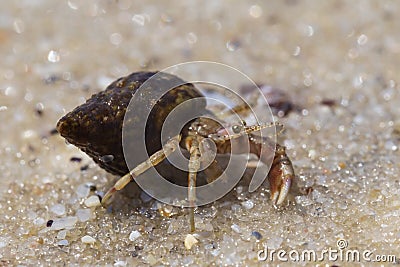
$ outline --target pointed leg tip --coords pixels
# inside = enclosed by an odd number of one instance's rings
[[[273,192],[271,190],[271,194],[270,198],[273,204],[275,205],[277,201],[278,197],[278,193],[277,191]]]
[[[189,215],[190,233],[191,231],[191,233],[195,232],[195,227],[194,212],[194,208],[190,208]]]
[[[112,201],[112,198],[115,192],[117,191],[115,187],[111,187],[113,188],[110,188],[104,196],[101,202],[101,203],[103,207],[107,207]]]
[[[292,179],[293,179],[292,176],[288,176],[284,178],[284,182],[281,185],[278,192],[278,190],[271,192],[271,199],[274,205],[275,206],[279,206],[283,204],[289,193],[289,191],[291,187]]]

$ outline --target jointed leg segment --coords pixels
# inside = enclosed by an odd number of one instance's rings
[[[189,167],[188,165],[189,170],[188,181],[188,198],[190,209],[189,213],[190,227],[191,232],[195,232],[194,211],[196,199],[196,183],[197,173],[200,168],[200,157],[201,157],[199,148],[199,144],[196,138],[188,138],[186,145],[190,152]]]
[[[179,147],[180,135],[174,137],[167,142],[162,149],[156,152],[148,158],[148,159],[137,166],[127,174],[122,177],[117,181],[113,187],[109,189],[102,200],[102,205],[108,205],[111,198],[115,192],[122,189],[130,182],[138,176],[150,168],[157,165],[161,162]]]

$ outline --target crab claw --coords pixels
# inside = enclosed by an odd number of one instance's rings
[[[284,201],[287,196],[289,191],[291,187],[292,181],[294,178],[294,170],[292,164],[285,151],[285,147],[277,145],[273,162],[268,176],[270,184],[271,198],[274,205],[281,205]]]

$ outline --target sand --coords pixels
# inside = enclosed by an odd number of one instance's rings
[[[1,1],[0,6],[0,53],[1,57],[0,74],[0,209],[0,266],[75,266],[90,265],[139,266],[276,265],[354,265],[345,258],[346,254],[360,253],[360,265],[400,263],[400,165],[399,161],[400,131],[400,94],[398,80],[400,69],[399,2],[391,1],[240,1],[164,1],[59,1],[42,0],[38,1]],[[256,82],[284,90],[298,109],[279,119],[287,130],[279,137],[293,163],[296,173],[295,183],[300,192],[293,192],[290,204],[276,210],[271,203],[268,184],[250,194],[246,184],[237,187],[226,197],[196,210],[196,233],[188,237],[188,210],[163,205],[142,194],[135,198],[118,195],[112,210],[99,207],[95,194],[103,194],[117,177],[107,173],[76,147],[67,144],[54,130],[58,119],[117,78],[139,70],[160,70],[175,64],[194,60],[204,60],[224,63],[243,72]],[[304,252],[315,251],[317,259],[300,259]],[[271,257],[271,250],[282,251],[279,259],[277,252]]]

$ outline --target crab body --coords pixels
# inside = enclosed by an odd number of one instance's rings
[[[214,181],[223,172],[223,168],[214,161],[204,170],[200,172],[200,166],[207,153],[207,146],[205,140],[212,140],[215,144],[217,154],[238,153],[242,152],[232,150],[232,142],[247,138],[250,145],[250,152],[256,154],[262,162],[272,158],[272,165],[268,175],[271,189],[271,198],[274,204],[280,205],[287,195],[294,177],[294,171],[291,163],[285,152],[285,148],[269,139],[253,135],[253,131],[260,131],[264,126],[257,126],[236,125],[232,127],[235,135],[229,135],[223,126],[211,117],[215,116],[206,107],[206,101],[200,91],[190,84],[171,74],[152,72],[136,72],[112,82],[105,90],[94,95],[83,104],[79,106],[59,120],[57,127],[58,132],[70,143],[76,146],[93,158],[98,165],[109,172],[123,177],[108,191],[103,199],[103,204],[107,204],[113,194],[152,166],[165,178],[174,183],[188,186],[188,200],[192,209],[190,225],[194,232],[194,224],[193,209],[195,205],[195,190],[196,186]],[[144,137],[148,155],[137,158],[133,168],[128,168],[124,157],[123,136],[123,127],[133,126],[142,120],[146,120]],[[184,102],[196,98],[200,98],[192,105],[183,106],[183,112],[196,112],[196,118],[189,121],[183,126],[178,135],[172,138],[162,147],[161,132],[164,122],[171,111]],[[176,149],[181,149],[189,160],[188,172],[181,170],[172,165],[165,158]],[[143,132],[134,130],[126,133],[124,137],[128,140],[129,149],[135,149],[139,142],[143,142]],[[129,105],[133,96],[150,104],[141,105],[140,108]],[[155,97],[166,84],[171,84],[172,89],[168,91],[159,98]],[[134,111],[128,119],[124,118],[131,107]],[[146,87],[146,81],[152,77],[151,88]],[[266,144],[268,149],[261,150],[261,146]],[[173,136],[173,132],[166,135]]]

